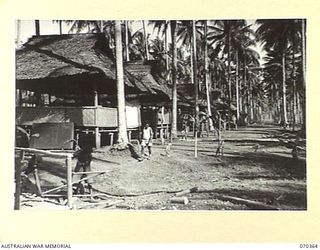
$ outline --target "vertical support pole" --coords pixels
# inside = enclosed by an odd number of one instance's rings
[[[131,139],[132,131],[130,129],[128,132],[128,139],[131,144]]]
[[[161,141],[161,145],[164,145],[164,137],[163,133],[164,127],[164,106],[162,106],[161,109],[161,126],[160,135]]]
[[[96,107],[99,105],[98,102],[99,104],[98,99],[98,93],[96,89],[94,92],[94,106]]]
[[[110,132],[112,133],[109,133],[110,137],[110,145],[113,146],[113,142],[114,138],[113,140],[114,136],[114,133]]]
[[[19,210],[20,208],[20,203],[21,185],[21,170],[22,162],[24,159],[24,151],[22,150],[20,154],[20,159],[15,165],[15,195],[14,210]]]
[[[72,196],[73,192],[72,183],[73,182],[72,177],[72,162],[71,157],[69,154],[66,159],[67,177],[67,196],[68,200],[67,203],[69,208],[72,208]]]
[[[98,124],[98,109],[99,101],[97,88],[95,85],[94,96],[94,104],[95,110],[94,108],[95,116],[95,144],[97,149],[101,147],[101,141],[99,129]]]
[[[20,89],[18,89],[18,106],[21,107],[22,107],[22,90]]]
[[[197,158],[198,156],[198,133],[196,129],[195,134],[195,142],[194,146],[195,144],[194,153],[194,157]]]
[[[97,149],[101,147],[101,136],[99,131],[99,127],[96,127],[95,130],[95,141],[96,147]]]
[[[51,94],[48,94],[48,103],[50,107],[52,103],[52,101]]]
[[[42,192],[40,180],[38,173],[38,169],[36,169],[38,168],[34,169],[34,176],[37,188],[40,196],[42,196]]]

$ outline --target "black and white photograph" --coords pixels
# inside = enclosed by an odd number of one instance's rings
[[[306,161],[306,49],[308,20],[304,18],[222,19],[158,20],[79,20],[19,19],[15,20],[15,114],[14,177],[13,210],[85,210],[194,211],[229,210],[308,211]]]

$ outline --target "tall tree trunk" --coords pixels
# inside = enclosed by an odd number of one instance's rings
[[[191,84],[194,84],[194,61],[193,57],[194,59],[193,46],[193,39],[191,35],[190,40],[190,75],[191,79],[190,80]]]
[[[197,139],[199,123],[199,116],[198,95],[198,87],[197,66],[197,57],[196,38],[196,29],[195,22],[193,19],[192,24],[192,36],[193,56],[193,74],[195,93],[195,157],[197,157]]]
[[[281,99],[279,91],[277,91],[277,120],[279,125],[279,121],[281,124],[282,115],[281,108],[282,104],[281,103]]]
[[[40,24],[39,20],[35,20],[35,34],[36,36],[40,36]]]
[[[230,130],[231,113],[232,97],[231,80],[231,38],[230,29],[228,32],[228,49],[227,53],[228,69],[228,91],[229,107],[228,123],[228,129]]]
[[[238,82],[239,86],[238,84],[239,94],[239,118],[241,114],[241,113],[243,110],[243,96],[242,98],[243,93],[242,88],[242,84],[239,75],[240,64],[239,57],[238,58],[238,65],[237,63],[238,71]]]
[[[166,22],[165,25],[165,54],[166,70],[166,79],[168,83],[169,81],[169,50],[168,33],[168,27],[169,29],[168,21],[164,21]]]
[[[118,139],[118,143],[124,144],[125,146],[128,142],[127,129],[126,121],[125,98],[124,76],[123,61],[122,41],[121,26],[121,21],[117,20],[115,22],[115,31],[116,53],[116,62],[117,84],[117,96],[118,108],[117,106],[118,114],[118,130],[119,134]]]
[[[244,104],[245,110],[247,117],[248,120],[249,118],[249,89],[247,85],[247,81],[246,68],[246,58],[244,58],[244,67],[243,65],[244,70],[243,81],[243,86],[246,86],[247,87],[246,96],[246,100],[244,97],[244,101],[247,103]]]
[[[253,104],[254,106],[253,93],[253,89],[252,84],[249,78],[249,99],[250,103],[249,101],[250,105],[249,103],[250,117],[250,121],[253,122],[254,122],[254,108]]]
[[[125,21],[125,43],[126,49],[125,47],[126,51],[126,61],[128,62],[130,61],[129,48],[129,36],[128,25],[128,21]]]
[[[288,121],[287,120],[287,108],[286,103],[287,105],[286,90],[286,75],[285,56],[285,52],[283,52],[282,55],[282,118],[283,126],[287,127],[286,126]]]
[[[238,57],[239,59],[238,49],[236,52],[236,100],[237,116],[237,122],[239,121],[240,115],[240,111],[239,94],[239,62]]]
[[[144,35],[145,51],[146,51],[145,58],[147,60],[149,60],[149,56],[148,45],[148,40],[147,33],[146,29],[145,20],[142,20]]]
[[[177,137],[177,85],[176,87],[177,81],[177,42],[176,44],[177,36],[176,21],[170,21],[172,42],[173,51],[172,60],[172,103],[173,101],[172,108],[172,123],[171,134],[171,138],[174,139]]]
[[[209,70],[209,59],[208,54],[207,35],[207,21],[208,20],[204,21],[204,55],[205,73],[205,81],[206,93],[207,105],[208,115],[211,117],[212,113],[211,112],[210,93],[209,84],[210,79]],[[212,131],[213,129],[213,123],[211,118],[210,117],[209,120],[209,131]]]
[[[296,82],[295,65],[295,38],[293,34],[292,41],[292,68],[293,86],[293,117],[292,115],[293,121],[293,131],[295,131],[296,122],[297,108],[297,102],[296,93],[297,91],[296,86]]]
[[[302,112],[303,112],[301,108],[301,103],[299,94],[298,91],[296,96],[297,100],[297,119],[298,117],[297,122],[297,124],[301,124],[302,122],[301,115],[302,117]]]
[[[232,97],[231,80],[231,39],[230,30],[228,33],[228,43],[227,47],[228,45],[227,53],[228,69],[228,98],[231,105]]]
[[[301,20],[302,24],[301,34],[302,38],[302,81],[303,85],[302,94],[302,112],[303,116],[302,125],[302,129],[305,130],[306,128],[306,86],[306,19],[303,19]]]

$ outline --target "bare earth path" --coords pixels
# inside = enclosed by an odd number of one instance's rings
[[[174,141],[170,151],[170,157],[165,156],[165,145],[161,145],[158,140],[153,147],[153,154],[150,160],[138,161],[125,152],[110,153],[107,147],[94,152],[94,157],[103,160],[119,163],[118,165],[93,159],[92,170],[105,171],[107,172],[94,179],[94,192],[104,194],[104,199],[90,202],[79,198],[74,202],[78,208],[114,209],[175,210],[242,210],[255,209],[303,210],[307,209],[306,192],[306,163],[305,158],[294,159],[291,154],[291,149],[281,146],[270,134],[276,132],[278,128],[270,127],[263,128],[241,128],[237,130],[224,132],[223,136],[224,142],[224,157],[215,157],[217,143],[213,135],[201,137],[198,143],[199,148],[198,158],[194,158],[194,141],[190,136],[187,141],[180,140]],[[45,158],[40,171],[41,184],[45,187],[59,185],[65,177],[65,170],[62,163]],[[189,204],[182,204],[171,202],[170,199],[174,198],[177,192],[190,189],[196,187],[195,192],[185,194]],[[99,201],[107,201],[107,204]]]

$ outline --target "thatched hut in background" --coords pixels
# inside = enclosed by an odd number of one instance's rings
[[[31,126],[37,123],[57,123],[70,122],[74,123],[76,133],[90,133],[94,134],[96,148],[101,146],[101,136],[108,137],[109,133],[117,133],[116,74],[113,53],[104,34],[74,34],[72,35],[56,35],[34,36],[25,43],[22,48],[16,51],[16,82],[17,96],[16,125],[23,126]],[[128,130],[137,131],[141,125],[141,107],[150,104],[169,100],[170,92],[167,86],[156,81],[151,73],[151,66],[142,62],[125,64],[125,84],[127,123]]]

